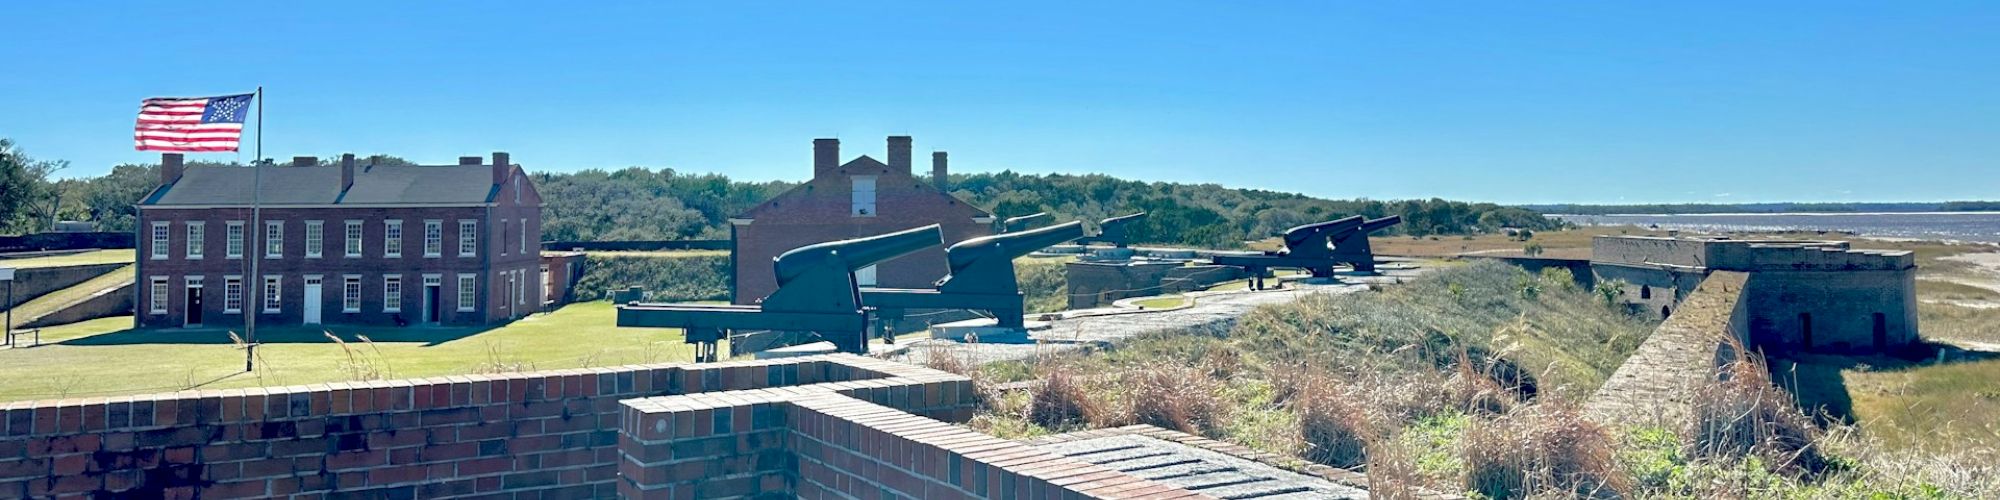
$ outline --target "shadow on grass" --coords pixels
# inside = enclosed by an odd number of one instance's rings
[[[1897,372],[1932,366],[2000,359],[2000,353],[1971,350],[1948,344],[1926,342],[1905,350],[1904,354],[1884,355],[1796,354],[1772,357],[1770,365],[1774,381],[1793,394],[1801,408],[1824,424],[1836,421],[1849,424],[1854,423],[1853,404],[1843,370],[1862,369],[1873,372]]]
[[[256,341],[261,344],[292,343],[304,344],[333,342],[325,336],[329,331],[347,342],[357,341],[359,336],[366,336],[375,343],[424,343],[426,347],[433,346],[487,332],[502,325],[475,327],[412,327],[328,325],[323,327],[307,327],[291,326],[260,329]],[[231,333],[242,334],[239,329],[125,329],[62,341],[56,344],[72,346],[104,346],[150,344],[173,345],[211,345],[234,344]]]

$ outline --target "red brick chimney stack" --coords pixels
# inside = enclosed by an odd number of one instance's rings
[[[494,184],[504,184],[511,173],[511,165],[509,153],[504,152],[494,152],[492,155],[492,178]]]
[[[309,167],[318,166],[317,158],[312,156],[295,156],[292,160],[292,167]]]
[[[160,184],[165,185],[173,183],[181,177],[184,171],[184,155],[180,153],[164,153],[161,155],[160,180]]]
[[[822,138],[813,140],[814,150],[814,177],[817,178],[831,173],[837,169],[840,163],[839,140],[831,138]]]
[[[912,136],[888,136],[887,141],[888,146],[887,157],[887,163],[891,171],[907,174],[912,173]]]
[[[947,153],[943,151],[937,151],[932,154],[933,163],[932,174],[933,184],[938,190],[949,193],[947,158]]]
[[[340,164],[341,174],[341,191],[344,192],[354,184],[355,167],[354,155],[350,154],[343,154]]]

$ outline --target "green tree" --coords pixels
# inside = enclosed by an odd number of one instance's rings
[[[0,138],[0,231],[15,233],[33,232],[47,229],[60,209],[61,198],[55,185],[48,179],[52,174],[67,167],[67,162],[34,159],[23,152],[9,139]]]

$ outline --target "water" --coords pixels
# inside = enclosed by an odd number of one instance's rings
[[[1803,213],[1747,214],[1637,215],[1551,215],[1563,220],[1582,225],[1634,225],[1643,227],[1656,225],[1660,228],[1706,232],[1755,231],[1831,231],[1848,232],[1868,237],[2000,243],[2000,212],[1927,212],[1923,213]]]

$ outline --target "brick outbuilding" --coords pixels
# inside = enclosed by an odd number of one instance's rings
[[[739,304],[752,304],[776,290],[773,259],[787,250],[815,243],[882,234],[931,224],[941,224],[946,244],[993,233],[991,214],[948,193],[946,152],[934,152],[930,183],[914,176],[911,163],[912,137],[888,136],[887,163],[864,155],[842,164],[838,139],[814,139],[813,178],[731,219],[733,242],[733,301]],[[948,273],[943,246],[887,261],[857,273],[857,280],[864,285],[905,288],[929,287]]]
[[[539,247],[541,199],[528,176],[504,154],[461,157],[456,165],[428,166],[358,164],[351,154],[328,166],[311,157],[296,157],[290,166],[263,167],[261,189],[253,190],[253,168],[212,166],[186,167],[180,153],[162,155],[160,186],[139,203],[135,321],[138,327],[233,326],[244,324],[244,314],[257,314],[260,325],[291,325],[324,323],[482,325],[524,316],[542,308],[544,291]],[[259,259],[255,277],[249,272],[246,259]],[[263,207],[253,222],[252,201]]]

